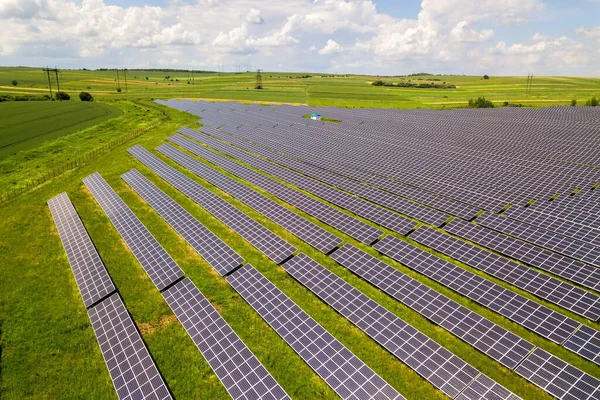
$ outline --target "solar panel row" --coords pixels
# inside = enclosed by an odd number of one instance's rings
[[[392,236],[387,236],[376,244],[373,248],[408,267],[444,285],[519,324],[556,343],[563,343],[579,327],[579,323],[561,314],[481,277]]]
[[[535,346],[523,339],[452,300],[376,258],[349,244],[345,245],[330,255],[334,260],[351,271],[402,303],[411,308],[500,363],[511,369],[517,366],[529,353]]]
[[[489,213],[485,213],[477,218],[476,222],[482,225],[495,230],[518,238],[548,249],[599,267],[600,267],[600,247],[599,247],[548,231],[516,220]]]
[[[256,311],[304,360],[342,399],[404,399],[398,392],[351,352],[251,265],[247,265],[235,271],[226,278],[232,286]]]
[[[163,294],[165,299],[197,347],[231,396],[235,399],[291,399],[211,304],[187,277],[166,290]]]
[[[62,193],[47,202],[49,207],[70,265],[85,306],[88,308],[109,295],[116,290],[112,281],[81,220],[66,193]]]
[[[476,369],[444,348],[337,276],[309,257],[301,253],[285,263],[283,267],[289,274],[385,348],[451,398],[455,397],[465,390],[480,373]]]
[[[137,144],[128,150],[132,155],[154,172],[205,209],[222,222],[266,255],[275,262],[279,263],[290,257],[297,249],[235,207],[167,164]]]
[[[129,208],[97,172],[83,179],[84,183],[111,221],[129,248],[157,288],[161,291],[176,281],[182,278],[184,274],[181,269]]]
[[[291,183],[301,189],[306,190],[313,194],[338,206],[353,212],[359,216],[363,217],[398,233],[405,234],[415,227],[415,223],[411,220],[396,213],[373,204],[360,198],[341,191],[293,171],[268,163],[268,169],[263,170],[278,178]],[[260,166],[264,167],[267,165],[263,164]]]
[[[349,215],[273,179],[257,172],[238,163],[230,160],[190,141],[181,141],[179,136],[172,136],[170,139],[184,148],[235,175],[276,196],[290,204],[313,216],[356,239],[367,244],[374,242],[383,232]],[[254,159],[258,162],[269,163],[259,159]]]
[[[563,307],[592,320],[600,319],[600,297],[575,286],[529,268],[500,256],[489,252],[439,231],[426,227],[422,227],[410,234],[410,238],[435,250],[452,257],[472,267],[483,271],[513,285]]]
[[[134,169],[122,175],[122,179],[160,215],[167,221],[172,228],[176,231],[221,275],[225,275],[242,264],[244,259],[176,202],[151,182],[138,171]]]
[[[157,150],[201,178],[209,182],[230,195],[239,199],[244,203],[289,231],[321,252],[328,253],[338,246],[342,240],[336,236],[252,189],[228,177],[169,145],[163,143]]]
[[[89,308],[88,315],[119,399],[130,400],[142,398],[155,400],[172,398],[169,392],[122,301],[113,284],[90,238],[66,193],[63,193],[47,202],[51,211],[85,304]]]
[[[468,223],[456,218],[443,228],[447,231],[518,260],[594,290],[600,290],[600,270],[594,267],[550,251],[502,234],[487,228]]]

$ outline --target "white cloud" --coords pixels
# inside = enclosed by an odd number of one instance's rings
[[[245,21],[252,24],[262,24],[264,23],[264,19],[263,19],[261,10],[255,8],[251,8],[248,13],[245,17]]]
[[[318,50],[318,54],[321,55],[325,55],[338,54],[343,52],[344,51],[343,47],[338,44],[338,43],[331,39],[328,39],[326,44],[322,49]]]
[[[422,0],[420,13],[399,18],[381,12],[376,0],[241,0],[167,0],[165,7],[107,5],[104,0],[0,0],[0,45],[3,63],[32,64],[50,63],[67,67],[108,67],[116,64],[130,68],[163,65],[182,68],[200,66],[216,70],[218,64],[233,65],[252,63],[255,68],[274,69],[285,60],[286,69],[302,71],[310,70],[394,74],[423,70],[434,72],[518,74],[529,68],[550,73],[581,74],[600,74],[600,26],[580,27],[570,35],[557,37],[547,25],[538,25],[541,31],[530,37],[520,37],[516,26],[510,40],[503,36],[504,26],[551,18],[542,0]],[[339,54],[336,58],[321,56]]]

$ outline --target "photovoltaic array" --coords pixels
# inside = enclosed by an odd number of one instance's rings
[[[297,249],[235,207],[186,176],[138,145],[128,149],[130,153],[150,169],[205,209],[278,264],[290,257]]]
[[[167,289],[163,294],[165,299],[219,379],[234,399],[291,399],[209,302],[189,279],[186,278]]]
[[[89,307],[111,294],[116,290],[110,277],[75,209],[66,193],[62,193],[48,201],[48,204],[77,284],[85,306]]]
[[[116,293],[89,310],[88,314],[106,363],[118,396],[122,400],[147,399],[168,399],[172,398],[150,355],[141,338],[119,295]]]
[[[248,264],[228,275],[227,280],[233,287],[257,312],[304,360],[342,399],[403,399],[399,393],[359,359],[267,279],[255,268]]]
[[[454,398],[466,389],[479,374],[477,370],[423,334],[307,256],[301,253],[284,264],[283,268],[297,280],[393,354],[450,397]],[[511,398],[512,393],[505,390],[505,398]]]
[[[600,366],[600,333],[593,324],[600,319],[600,198],[597,141],[600,116],[582,108],[543,110],[520,109],[431,111],[427,110],[352,110],[329,107],[269,106],[168,100],[156,102],[202,117],[202,132],[183,127],[153,152],[136,145],[127,151],[149,170],[130,170],[120,177],[222,277],[276,333],[343,399],[403,399],[402,395],[312,318],[269,279],[244,259],[189,211],[152,182],[157,175],[229,229],[234,235],[228,243],[242,238],[288,273],[305,291],[309,291],[449,398],[461,400],[518,400],[518,396],[462,358],[399,317],[391,306],[384,307],[325,266],[296,249],[308,245],[322,253],[316,260],[332,260],[397,301],[485,355],[560,400],[600,399],[600,380],[566,361],[512,332],[502,321],[484,317],[454,296],[463,296],[589,361]],[[231,397],[235,399],[287,399],[291,398],[126,204],[97,172],[83,181]],[[47,201],[119,399],[168,399],[170,393],[73,205],[65,193]],[[405,267],[453,291],[441,293],[401,271]],[[336,124],[302,118],[314,111],[340,121]],[[344,241],[347,237],[362,243],[362,249]],[[400,269],[380,255],[376,251],[403,265]]]
[[[239,255],[171,198],[162,191],[136,170],[132,170],[122,175],[123,179],[155,210],[218,272],[223,276],[243,264],[243,258]]]
[[[183,277],[184,273],[130,209],[97,172],[83,179],[85,184],[107,215],[123,239],[149,276],[158,290],[162,290]]]

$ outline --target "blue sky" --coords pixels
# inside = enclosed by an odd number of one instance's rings
[[[248,65],[270,71],[310,71],[340,73],[401,74],[415,72],[520,75],[563,75],[600,76],[600,0],[573,0],[568,2],[551,0],[425,0],[421,1],[307,0],[146,0],[0,0],[0,21],[3,33],[0,37],[0,65],[54,65],[64,68],[137,67],[206,69],[215,70],[222,64],[226,71],[234,71],[237,65]]]

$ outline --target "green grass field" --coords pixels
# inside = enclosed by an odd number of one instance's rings
[[[90,127],[112,118],[122,115],[122,111],[118,108],[106,104],[75,101],[20,101],[16,102],[6,102],[0,103],[0,159],[23,150],[35,147],[46,141]]]
[[[187,83],[190,76],[187,72],[167,72],[130,70],[127,74],[127,92],[124,85],[122,71],[120,77],[121,94],[116,92],[118,86],[116,71],[90,71],[66,70],[61,73],[61,90],[66,91],[73,97],[83,90],[88,91],[98,98],[189,98],[221,100],[255,101],[312,105],[312,106],[331,105],[347,107],[446,108],[464,107],[470,98],[484,96],[499,105],[506,101],[531,106],[569,105],[572,99],[576,99],[582,105],[593,96],[600,97],[600,79],[577,77],[534,77],[530,94],[525,93],[526,77],[492,77],[487,81],[479,76],[416,76],[404,78],[388,78],[352,75],[348,76],[299,73],[262,72],[264,90],[254,90],[254,73],[230,73],[220,76],[215,73],[195,74],[194,83]],[[42,95],[48,93],[48,82],[40,68],[0,68],[0,94],[23,95]],[[431,89],[375,87],[370,83],[378,79],[395,82],[401,81],[426,82],[433,78],[456,85],[456,89]],[[12,80],[18,80],[18,86],[12,86]],[[310,74],[312,78],[300,78]]]
[[[177,399],[223,399],[230,398],[127,246],[80,180],[97,170],[118,193],[289,394],[298,399],[333,399],[338,397],[199,255],[119,177],[123,173],[135,167],[259,270],[408,399],[442,399],[446,397],[303,287],[267,258],[200,207],[151,172],[127,153],[126,149],[138,143],[151,151],[183,126],[198,127],[197,117],[143,100],[125,100],[147,97],[230,98],[249,100],[356,106],[436,107],[480,95],[501,101],[512,93],[514,99],[525,98],[516,82],[525,78],[493,78],[488,82],[472,77],[451,77],[460,89],[441,92],[419,89],[384,89],[370,86],[368,77],[292,79],[264,72],[265,91],[245,89],[252,81],[252,76],[203,76],[202,83],[169,85],[160,77],[165,74],[129,71],[128,76],[140,76],[140,88],[129,82],[129,92],[117,94],[111,73],[64,71],[65,88],[72,96],[89,86],[99,105],[117,108],[123,114],[80,131],[54,138],[0,160],[0,191],[14,189],[33,179],[140,127],[148,128],[143,134],[82,165],[74,165],[64,173],[18,197],[0,205],[0,347],[0,397],[4,399],[53,399],[58,398],[117,399],[46,202],[65,190],[73,202],[169,388]],[[257,220],[418,329],[524,399],[551,399],[547,394],[405,306],[386,295],[249,207],[162,157],[161,158]],[[600,379],[599,367],[427,278],[416,273],[258,189],[263,194],[474,311]],[[600,87],[600,79],[539,78],[538,84],[547,79],[535,98],[559,96],[567,103],[574,96],[587,99]],[[0,91],[25,92],[43,91],[43,76],[39,70],[0,68]],[[535,300],[599,330],[600,326],[543,300]],[[146,74],[153,92],[144,92]],[[556,101],[529,103],[533,105],[560,104]],[[485,274],[457,262],[461,267],[481,275]],[[511,287],[498,279],[486,277],[502,286]],[[8,86],[13,78],[20,82],[16,88]],[[531,299],[536,297],[514,288],[517,292]]]

